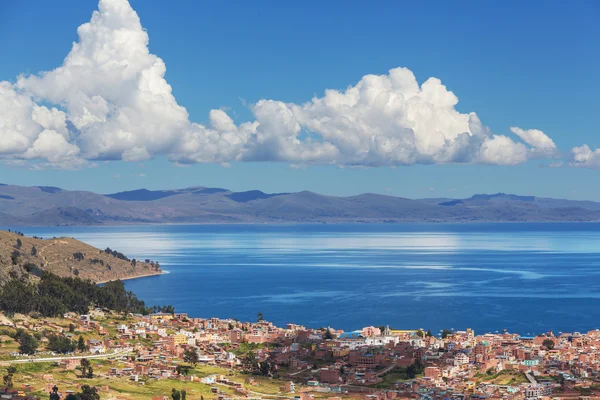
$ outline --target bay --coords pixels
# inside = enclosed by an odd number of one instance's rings
[[[498,224],[234,225],[160,225],[36,228],[18,228],[28,235],[51,236],[71,236],[100,248],[111,247],[131,257],[156,260],[168,274],[126,281],[125,286],[149,304],[170,304],[194,317],[215,317],[254,320],[258,312],[278,325],[293,323],[314,327],[330,326],[348,331],[370,325],[388,325],[396,329],[461,329],[472,328],[478,333],[506,330],[524,335],[533,335],[552,330],[556,332],[586,331],[600,326],[600,224],[554,223],[505,223]]]

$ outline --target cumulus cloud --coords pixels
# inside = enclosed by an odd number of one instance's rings
[[[589,146],[584,144],[584,145],[578,147],[574,147],[571,151],[570,158],[570,166],[600,169],[600,149],[596,149],[592,150]]]
[[[513,165],[554,154],[557,145],[541,130],[512,127],[512,137],[491,132],[474,113],[462,113],[457,110],[458,97],[437,78],[430,78],[420,84],[408,68],[395,68],[382,75],[367,75],[343,91],[329,89],[322,95],[299,105],[264,98],[249,106],[255,120],[237,124],[224,110],[211,110],[207,126],[189,121],[187,110],[178,104],[165,77],[166,63],[148,50],[149,37],[127,0],[100,0],[98,10],[93,13],[91,20],[78,28],[78,39],[60,67],[53,70],[19,77],[15,83],[0,82],[0,158],[6,162],[33,162],[40,166],[67,168],[79,167],[96,160],[119,160],[137,163],[161,154],[179,165],[198,163],[222,163],[253,161],[283,161],[295,165],[328,164],[355,166],[387,166],[444,163],[467,163],[501,165]]]
[[[513,133],[519,137],[526,143],[538,150],[553,153],[557,147],[552,139],[546,135],[543,131],[535,129],[531,129],[525,130],[518,127],[511,127],[510,129]]]

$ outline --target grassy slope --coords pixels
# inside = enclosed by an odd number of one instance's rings
[[[135,269],[128,261],[122,260],[84,243],[71,238],[36,239],[29,237],[18,236],[17,234],[5,231],[0,231],[0,281],[8,280],[10,271],[20,277],[23,273],[22,266],[27,263],[32,263],[38,266],[43,265],[42,269],[47,270],[61,276],[75,276],[75,270],[79,271],[79,277],[97,282],[156,274],[154,267],[143,262],[137,262]],[[11,260],[11,254],[15,249],[21,253],[17,266],[13,266]],[[73,254],[78,252],[84,253],[85,257],[82,261],[76,261]],[[21,249],[16,249],[17,238],[21,240],[22,244]],[[34,257],[31,253],[34,246],[38,251]],[[92,259],[101,260],[104,264],[91,262]],[[107,269],[110,264],[111,270]]]

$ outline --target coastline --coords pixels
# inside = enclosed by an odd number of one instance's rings
[[[463,220],[370,220],[332,221],[307,221],[303,220],[299,221],[244,221],[224,222],[220,221],[202,222],[174,222],[168,221],[164,222],[148,221],[112,221],[89,224],[76,224],[40,225],[28,224],[0,226],[1,229],[15,228],[20,229],[43,228],[92,228],[115,227],[150,226],[292,226],[296,225],[301,226],[312,225],[317,226],[328,225],[332,226],[351,225],[361,226],[378,225],[423,225],[427,226],[444,225],[455,225],[460,226],[469,225],[473,226],[482,225],[526,225],[530,224],[549,225],[555,224],[558,225],[577,224],[588,225],[600,224],[600,219],[598,220],[586,220],[582,221],[574,220],[471,220],[467,221]]]
[[[159,271],[161,272],[154,273],[144,274],[133,276],[126,277],[122,278],[111,279],[103,281],[96,281],[95,284],[104,284],[110,282],[119,280],[121,281],[130,280],[148,277],[154,276],[158,276],[170,273],[167,271]]]

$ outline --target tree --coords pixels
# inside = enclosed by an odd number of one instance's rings
[[[63,354],[70,353],[75,350],[75,344],[72,340],[65,336],[55,335],[50,335],[48,338],[48,343],[47,348],[52,351]]]
[[[176,371],[178,375],[182,376],[186,376],[189,374],[191,367],[186,365],[179,365],[176,367]]]
[[[75,325],[72,323],[70,323],[69,326],[69,332],[72,333],[75,331]]]
[[[254,352],[250,351],[243,357],[241,361],[243,370],[248,373],[254,373],[258,371],[259,369],[259,364],[256,358],[256,356]]]
[[[429,330],[427,331],[425,336],[430,337],[432,337],[433,336],[431,331]]]
[[[184,361],[191,365],[196,366],[199,360],[198,353],[196,349],[194,348],[188,348],[184,353]]]
[[[11,259],[12,265],[17,265],[20,256],[20,252],[17,250],[13,250],[11,253]]]
[[[422,374],[424,370],[424,366],[421,360],[417,360],[407,368],[406,372],[408,377],[411,379],[415,378],[417,375]]]
[[[88,385],[83,385],[81,388],[81,392],[74,394],[69,394],[64,400],[100,400],[100,395],[99,397],[98,391],[95,387],[91,387]]]
[[[81,336],[80,335],[78,341],[77,345],[77,349],[81,352],[87,351],[88,347],[83,337]]]
[[[58,393],[58,387],[55,385],[50,393],[49,400],[60,400],[60,396]]]
[[[257,322],[263,321],[264,320],[264,316],[262,312],[258,312],[257,315]]]
[[[23,333],[19,339],[19,352],[25,354],[31,355],[35,353],[39,345],[38,341],[34,337],[27,333]]]
[[[22,243],[21,239],[18,238],[16,241],[16,243],[15,248],[20,249],[22,247]]]
[[[555,344],[553,340],[549,338],[546,338],[542,343],[543,346],[547,348],[545,349],[552,350],[555,346]]]
[[[326,329],[325,333],[323,337],[324,340],[329,340],[333,339],[333,336],[330,329]]]
[[[442,339],[444,339],[450,336],[452,336],[452,332],[450,330],[444,329],[442,331],[442,336],[441,334]]]
[[[89,359],[83,358],[80,362],[82,377],[86,378],[90,378],[93,377],[93,372],[91,366]],[[91,374],[92,376],[88,376]]]
[[[179,391],[174,388],[173,387],[171,394],[171,398],[174,400],[186,400],[187,392],[184,390]]]
[[[16,372],[16,367],[10,365],[7,369],[7,374],[3,376],[4,384],[5,386],[10,389],[13,387],[13,377]]]
[[[416,332],[417,336],[420,336],[418,337],[423,338],[425,336],[425,332],[424,334],[423,330],[419,330]]]
[[[32,256],[36,256],[37,254],[37,250],[35,246],[33,246],[31,250],[31,254]]]
[[[273,365],[267,360],[266,360],[259,364],[259,371],[261,375],[266,376],[272,376]]]

